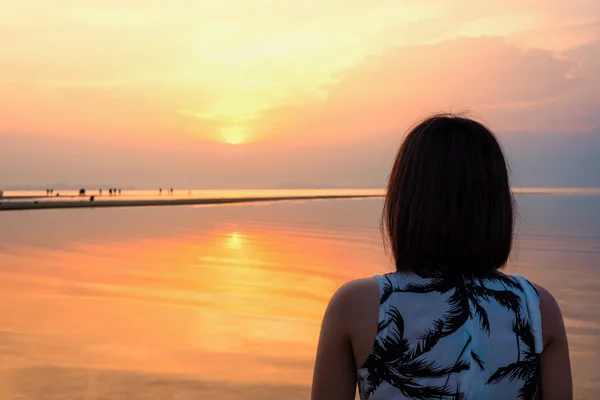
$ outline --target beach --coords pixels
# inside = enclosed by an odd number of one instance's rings
[[[171,198],[167,196],[162,197],[133,199],[129,198],[125,199],[121,199],[117,197],[112,197],[90,200],[90,197],[76,198],[72,196],[68,199],[56,198],[42,198],[35,196],[27,198],[23,197],[19,198],[9,198],[8,201],[0,202],[0,211],[34,210],[51,209],[78,208],[134,207],[147,206],[204,205],[230,204],[239,203],[309,200],[366,198],[379,197],[382,195],[372,194],[326,194],[322,195],[302,196],[235,197],[231,198],[227,197],[213,198]]]
[[[49,209],[80,208],[132,207],[147,206],[204,205],[229,204],[238,203],[263,202],[304,200],[335,199],[369,198],[372,197],[383,197],[378,195],[324,195],[322,196],[299,196],[277,197],[217,198],[211,198],[207,199],[201,198],[181,199],[183,198],[145,199],[139,199],[135,200],[127,199],[123,200],[117,198],[99,201],[82,200],[78,201],[70,200],[58,200],[38,201],[34,200],[24,201],[25,200],[0,202],[0,211],[34,210]]]

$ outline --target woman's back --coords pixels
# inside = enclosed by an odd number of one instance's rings
[[[535,294],[533,287],[523,288],[518,280],[495,271],[481,278],[470,278],[460,275],[435,278],[424,278],[412,273],[395,273],[376,277],[380,294],[380,301],[377,334],[368,359],[358,371],[358,385],[361,399],[377,400],[414,399],[482,399],[535,398],[540,381],[540,354],[535,353],[533,323],[528,311],[525,289]],[[539,308],[539,298],[536,294],[534,307]]]
[[[531,399],[539,389],[542,399],[570,400],[573,396],[567,339],[560,309],[554,298],[543,288],[499,272],[506,264],[512,248],[515,213],[507,166],[501,147],[492,132],[480,123],[464,117],[442,114],[425,119],[410,130],[398,150],[389,178],[383,208],[382,225],[387,246],[393,256],[396,272],[382,277],[355,280],[341,287],[332,298],[323,319],[314,373],[312,400],[349,400],[354,398],[357,384],[363,399],[379,400],[412,399]]]

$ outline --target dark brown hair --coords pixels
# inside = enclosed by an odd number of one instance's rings
[[[513,234],[513,198],[510,190],[507,166],[501,147],[492,132],[482,124],[471,119],[451,114],[439,114],[426,119],[412,128],[399,148],[389,179],[382,220],[388,246],[392,250],[397,270],[415,272],[421,275],[437,275],[441,273],[454,273],[480,275],[500,268],[505,265],[511,250]]]

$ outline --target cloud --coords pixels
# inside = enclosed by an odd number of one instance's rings
[[[510,42],[542,45],[559,21],[560,31],[577,31],[576,36],[592,37],[600,12],[595,0],[573,0],[567,3],[551,0],[540,7],[540,0],[488,1],[473,8],[471,0],[434,0],[420,4],[407,0],[379,0],[374,4],[357,1],[327,0],[317,3],[264,0],[235,0],[225,3],[172,0],[167,8],[158,0],[131,0],[124,5],[116,1],[32,0],[25,2],[4,2],[0,7],[0,64],[4,66],[0,82],[0,109],[11,109],[0,116],[0,130],[63,133],[67,128],[94,136],[100,130],[156,132],[187,130],[206,132],[205,139],[217,137],[224,131],[246,132],[260,140],[260,132],[285,136],[288,130],[320,137],[343,132],[336,129],[341,118],[352,119],[368,111],[391,128],[404,123],[404,119],[430,108],[419,97],[433,93],[443,108],[468,106],[479,89],[502,96],[502,90],[515,90],[503,74],[493,70],[496,65],[508,70],[512,66],[493,51],[505,49],[506,59],[520,66],[544,64],[517,84],[529,91],[529,83],[545,84],[532,90],[537,94],[563,80],[541,81],[537,71],[550,75],[564,71],[546,70],[548,66],[561,68],[569,64],[549,53],[547,66],[536,51],[524,52],[509,44],[487,42],[499,39],[448,40],[461,35],[479,36],[492,34],[510,38]],[[180,100],[154,101],[157,107],[143,110],[151,115],[170,113],[162,119],[177,119],[181,109],[199,115],[210,113],[227,117],[207,125],[190,117],[187,128],[173,121],[167,130],[162,123],[135,126],[133,122],[121,121],[122,115],[110,99],[96,102],[95,109],[103,108],[102,117],[111,123],[76,116],[90,114],[83,101],[64,95],[64,90],[103,91],[124,109],[136,110],[157,86],[166,97],[181,95]],[[477,77],[487,76],[489,81],[460,77],[490,61],[487,75],[476,70]],[[339,81],[331,74],[345,69],[343,81],[319,90],[326,83]],[[537,99],[513,101],[520,108],[536,104]],[[262,112],[264,117],[240,124],[239,119]],[[378,87],[385,104],[377,105],[378,98],[367,89]],[[140,92],[138,97],[122,94],[117,86]],[[183,85],[197,93],[188,98],[180,93]],[[358,98],[338,99],[347,93],[365,96],[363,103]],[[355,128],[370,128],[374,121],[360,121]],[[323,97],[323,90],[333,101],[312,104]],[[71,110],[71,123],[67,112],[56,110],[58,104]],[[522,32],[534,32],[534,39],[521,38]],[[382,119],[380,109],[387,107],[390,113]],[[466,93],[459,85],[473,84]],[[380,55],[360,62],[368,54]],[[512,100],[490,106],[514,104]],[[371,71],[382,76],[364,76]]]
[[[271,134],[293,134],[303,138],[330,135],[338,138],[377,134],[394,131],[431,112],[443,110],[457,111],[469,109],[492,124],[495,129],[502,131],[530,130],[543,132],[560,131],[587,131],[600,124],[600,114],[588,115],[586,124],[572,119],[580,110],[583,92],[590,92],[585,99],[591,101],[600,96],[591,94],[590,83],[600,93],[592,68],[595,59],[591,50],[560,54],[534,49],[524,50],[497,37],[465,38],[434,44],[393,48],[380,55],[368,58],[362,63],[346,71],[339,80],[323,89],[328,93],[325,100],[317,104],[271,110],[264,115]],[[564,113],[548,114],[558,108],[564,108]]]
[[[579,47],[568,50],[557,55],[558,58],[568,60],[573,63],[573,67],[569,72],[569,79],[573,83],[570,88],[551,100],[529,108],[516,108],[496,111],[494,116],[496,120],[510,120],[521,126],[515,126],[510,130],[519,131],[525,130],[547,132],[589,132],[600,127],[600,78],[597,72],[600,68],[600,41],[595,41]]]
[[[535,47],[557,52],[567,51],[570,49],[586,45],[595,41],[600,37],[600,15],[591,16],[591,19],[577,22],[566,21],[552,26],[533,29],[528,29],[513,33],[507,36],[511,42],[515,43],[522,47],[528,48]]]
[[[11,93],[10,97],[4,99],[0,98],[0,119],[4,132],[20,133],[51,134],[55,136],[85,136],[92,142],[98,139],[109,140],[120,138],[135,140],[141,137],[146,139],[177,134],[182,136],[194,134],[199,131],[211,129],[214,124],[209,121],[202,121],[174,112],[190,101],[199,106],[208,102],[209,94],[184,87],[165,87],[154,84],[140,86],[107,81],[98,81],[75,84],[39,85],[22,82],[0,84],[0,93]]]

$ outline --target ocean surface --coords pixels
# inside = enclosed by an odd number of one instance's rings
[[[382,199],[318,200],[220,206],[194,206],[26,211],[0,213],[0,400],[86,400],[307,399],[321,317],[331,294],[346,280],[391,271],[391,264],[382,249],[379,222]],[[520,214],[516,247],[506,272],[524,274],[553,293],[561,305],[568,331],[577,399],[600,398],[600,306],[600,196],[597,192],[538,190],[516,195]]]

